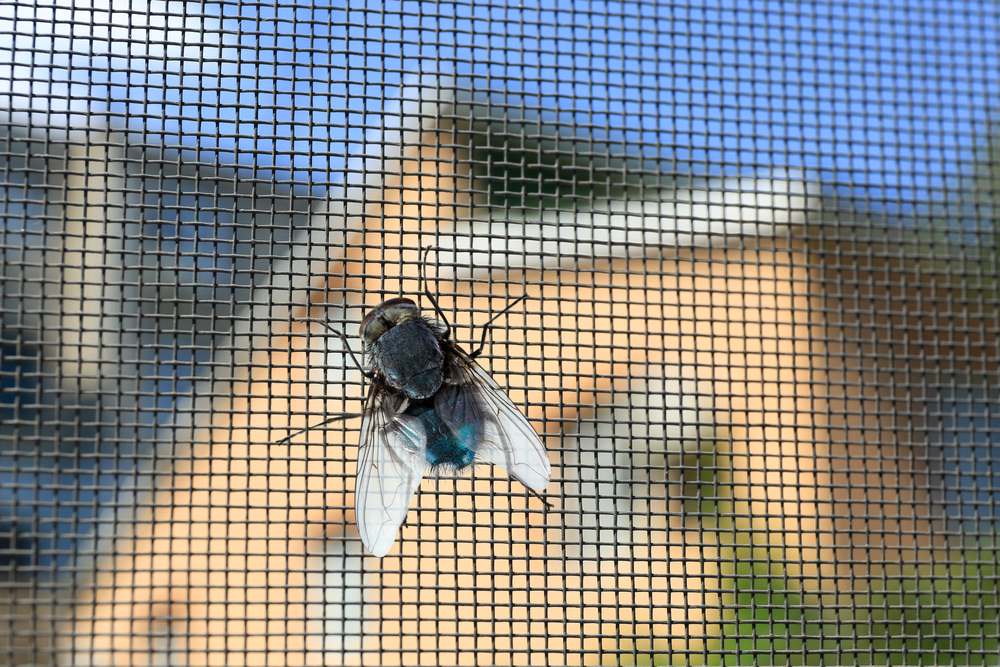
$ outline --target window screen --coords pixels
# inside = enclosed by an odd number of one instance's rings
[[[997,197],[1000,186],[1000,9],[995,2],[783,3],[246,3],[51,0],[0,5],[0,663],[15,665],[997,665],[1000,646],[997,541],[1000,496]],[[494,412],[450,410],[473,387],[507,397],[544,446],[552,478],[532,493],[514,460],[472,448],[482,462],[456,474],[428,453],[434,443],[484,443]],[[386,555],[377,557],[359,532],[357,471],[386,442],[416,451],[423,475]],[[362,345],[363,321],[381,302],[403,296],[450,330],[431,329],[439,363],[405,338],[390,350]],[[439,368],[442,379],[427,398],[405,394],[395,355]],[[397,435],[372,439],[373,418]],[[432,424],[470,429],[445,438]],[[473,384],[456,369],[482,367]]]

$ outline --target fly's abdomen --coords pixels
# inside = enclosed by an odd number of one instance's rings
[[[456,430],[447,425],[429,404],[422,402],[410,404],[404,414],[420,419],[427,438],[425,456],[430,466],[445,466],[458,470],[466,467],[473,463],[477,446],[480,440],[480,427],[473,423],[468,423]]]

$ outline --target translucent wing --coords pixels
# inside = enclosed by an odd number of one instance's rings
[[[362,542],[373,555],[382,557],[391,549],[400,526],[406,518],[410,504],[427,466],[425,455],[426,435],[419,419],[402,414],[408,404],[405,396],[386,394],[373,385],[362,423],[355,497],[356,519]]]
[[[551,468],[548,456],[538,435],[530,423],[488,373],[462,351],[455,348],[447,382],[435,397],[435,409],[456,433],[476,424],[482,431],[476,454],[477,459],[499,466],[526,486],[537,491],[545,490],[550,480]]]

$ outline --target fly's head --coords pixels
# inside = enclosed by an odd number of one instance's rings
[[[362,322],[360,329],[362,341],[366,349],[370,349],[385,332],[394,327],[421,318],[420,310],[413,300],[404,297],[400,297],[385,301],[369,313]]]

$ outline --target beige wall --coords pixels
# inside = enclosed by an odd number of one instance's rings
[[[744,517],[730,528],[788,561],[787,572],[804,575],[807,587],[832,590],[852,573],[851,559],[911,558],[923,547],[909,537],[931,526],[920,464],[899,423],[888,424],[884,408],[899,402],[872,391],[872,381],[903,367],[877,368],[858,342],[844,342],[845,333],[872,330],[881,316],[832,322],[825,310],[859,297],[857,287],[832,295],[821,255],[788,245],[750,250],[699,250],[671,260],[625,260],[579,270],[508,275],[515,296],[526,283],[530,299],[510,313],[489,354],[495,376],[543,435],[554,466],[549,495],[557,510],[546,514],[516,483],[489,480],[498,471],[479,469],[474,479],[426,481],[418,498],[391,554],[383,559],[363,557],[366,631],[384,634],[364,641],[365,655],[349,654],[347,660],[375,664],[481,664],[473,649],[494,653],[486,662],[521,664],[593,663],[602,637],[639,635],[694,649],[716,634],[724,588],[714,562],[729,539],[684,516],[682,501],[663,498],[665,513],[643,528],[650,545],[595,564],[563,559],[562,482],[580,473],[564,463],[559,430],[594,414],[594,406],[658,368],[674,367],[712,401],[732,466],[733,510]],[[183,664],[337,664],[340,653],[322,657],[310,642],[309,575],[324,538],[356,533],[352,508],[357,431],[314,431],[287,445],[270,444],[314,415],[343,408],[324,404],[324,385],[307,379],[308,351],[304,325],[298,324],[253,359],[251,375],[229,405],[216,404],[214,426],[189,461],[159,482],[152,510],[100,568],[90,594],[77,606],[76,649],[94,652],[95,664],[146,665],[154,652],[169,650]],[[425,236],[468,214],[453,154],[428,135],[423,159],[406,161],[403,184],[386,190],[386,205],[371,207],[365,233],[349,239],[347,260],[330,265],[334,278],[316,291],[316,303],[347,290],[416,293],[417,252],[381,248],[427,246]],[[441,291],[468,296],[441,299],[444,310],[485,307],[484,284],[446,284]],[[381,262],[391,262],[392,275],[380,276]],[[958,341],[938,341],[938,354]],[[492,309],[502,309],[505,298],[493,298]],[[862,362],[846,362],[860,350]]]

